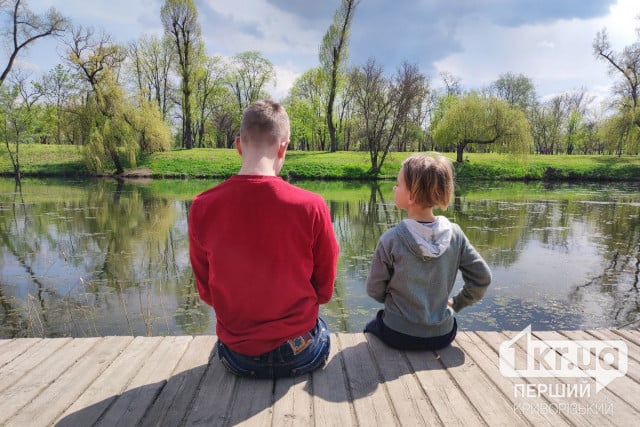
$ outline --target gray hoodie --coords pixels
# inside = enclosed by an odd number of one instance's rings
[[[423,224],[411,219],[405,219],[396,226],[388,230],[381,236],[374,255],[367,280],[367,292],[371,297],[385,305],[384,323],[391,329],[409,335],[421,337],[433,337],[449,333],[453,327],[453,313],[447,306],[447,302],[453,288],[458,270],[462,273],[464,284],[462,289],[453,299],[453,308],[456,312],[482,298],[491,280],[491,273],[487,264],[474,248],[458,225],[449,221],[446,217],[440,216],[432,223]]]

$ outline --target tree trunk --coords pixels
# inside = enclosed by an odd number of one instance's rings
[[[116,169],[116,174],[118,175],[123,173],[124,171],[120,158],[116,150],[110,150],[110,156],[113,162]]]
[[[465,143],[459,143],[456,147],[456,162],[458,163],[462,163],[463,161],[463,156],[464,150],[467,144]]]

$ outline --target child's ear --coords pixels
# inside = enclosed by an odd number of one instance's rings
[[[242,156],[242,150],[240,138],[238,135],[235,139],[234,143],[235,147],[237,150],[240,156]]]

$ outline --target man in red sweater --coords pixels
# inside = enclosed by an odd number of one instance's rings
[[[226,369],[238,375],[271,378],[303,374],[323,366],[329,353],[329,334],[326,324],[319,316],[319,305],[329,302],[333,292],[339,250],[326,203],[321,196],[289,184],[278,176],[284,162],[290,135],[289,119],[283,107],[272,101],[257,101],[244,111],[239,136],[234,143],[243,160],[237,175],[195,197],[189,211],[190,260],[201,299],[213,307],[216,315],[217,352]]]

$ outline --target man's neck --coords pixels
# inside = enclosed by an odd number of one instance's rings
[[[277,176],[277,172],[273,159],[263,157],[254,161],[251,161],[248,159],[243,158],[242,165],[237,175],[249,175],[272,176]]]

